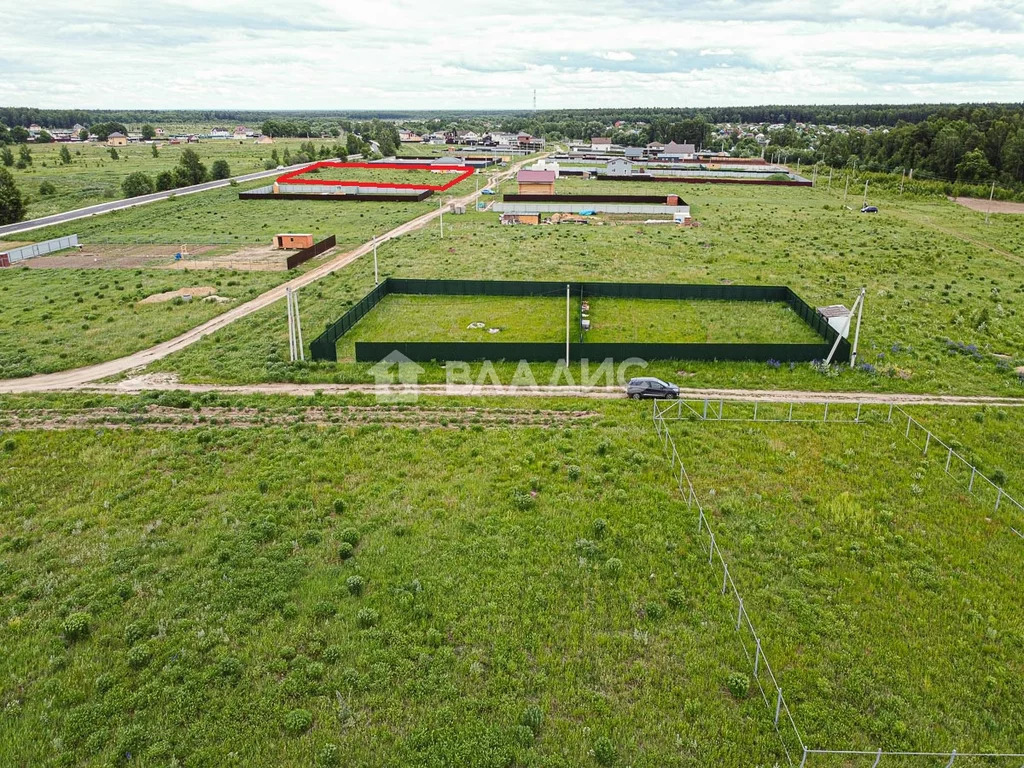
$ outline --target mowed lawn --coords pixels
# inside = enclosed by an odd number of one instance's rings
[[[785,304],[774,302],[755,302],[704,300],[648,300],[605,298],[589,299],[591,328],[585,335],[586,342],[738,343],[822,343],[822,339]]]
[[[338,357],[354,358],[354,342],[359,341],[456,342],[564,342],[566,325],[566,297],[423,296],[411,295],[388,295],[353,327],[339,342]],[[482,322],[483,327],[473,328],[468,326]],[[577,315],[570,312],[575,324]]]

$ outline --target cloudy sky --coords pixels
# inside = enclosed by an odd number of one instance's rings
[[[528,108],[535,88],[538,108],[618,106],[700,106],[778,103],[848,103],[1024,100],[1024,0],[889,1],[609,0],[535,0],[452,2],[448,0],[301,1],[163,0],[159,3],[31,0],[8,5],[0,31],[0,105],[100,108],[415,109]]]

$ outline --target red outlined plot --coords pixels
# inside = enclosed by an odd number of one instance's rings
[[[280,176],[275,180],[279,183],[350,187],[390,188],[418,190],[428,190],[436,192],[445,191],[474,174],[476,168],[463,166],[443,166],[424,164],[364,163],[347,163],[328,161],[320,161]],[[348,180],[305,179],[297,177],[319,168],[348,168],[435,171],[459,171],[459,175],[442,185],[372,182]]]

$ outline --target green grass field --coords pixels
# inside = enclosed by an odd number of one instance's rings
[[[1024,601],[1015,581],[1022,540],[1009,529],[1022,523],[1021,512],[1008,508],[992,513],[993,492],[985,504],[968,495],[966,476],[957,484],[943,472],[945,453],[933,450],[927,458],[903,439],[902,426],[878,424],[856,426],[694,423],[676,422],[671,428],[748,612],[764,641],[765,649],[808,746],[837,749],[1019,752],[1024,734],[1024,667],[1020,651],[1024,638]],[[990,440],[993,420],[1019,422],[1021,415],[978,413],[977,440]],[[1019,466],[1020,440],[1014,439],[997,460],[1004,466]],[[1021,477],[1015,476],[1012,487],[1019,493]]]
[[[822,343],[822,339],[785,304],[761,302],[644,300],[605,298],[596,298],[590,301],[592,327],[584,336],[588,342],[734,343]]]
[[[429,296],[388,295],[347,333],[339,344],[339,355],[354,360],[354,342],[359,341],[403,341],[414,342],[437,341],[471,342],[565,342],[565,298],[546,297]],[[484,328],[468,328],[471,323],[484,323]],[[498,328],[498,333],[489,333],[492,328]]]
[[[735,614],[707,561],[651,425],[649,406],[618,402],[475,400],[471,410],[454,398],[386,409],[363,397],[291,399],[169,393],[137,398],[60,395],[0,398],[0,423],[16,415],[107,411],[138,428],[13,431],[0,435],[0,636],[6,652],[0,671],[0,762],[38,764],[439,765],[772,765],[785,759],[760,694],[729,687],[730,676],[751,674],[734,629]],[[1021,541],[943,474],[939,456],[923,460],[893,426],[683,424],[672,426],[807,744],[828,747],[1016,750],[1024,737],[1021,594],[1014,580]],[[922,409],[916,415],[944,435],[985,451],[985,462],[1015,467],[1024,414],[978,409]],[[155,407],[170,413],[170,428],[146,428]],[[269,426],[236,427],[242,411]]]
[[[438,186],[446,184],[458,174],[453,171],[435,171],[411,169],[407,170],[390,168],[377,169],[371,168],[321,168],[295,178],[302,180],[306,179],[355,181],[391,184],[412,184]]]
[[[142,171],[154,178],[158,173],[173,169],[186,147],[194,150],[209,170],[215,160],[227,160],[233,176],[242,175],[262,170],[275,149],[281,157],[286,149],[295,154],[305,139],[276,139],[272,145],[256,144],[250,139],[243,141],[227,139],[202,141],[198,143],[173,145],[164,142],[158,149],[159,156],[153,158],[152,145],[136,144],[117,148],[118,160],[112,159],[108,147],[99,143],[68,144],[73,159],[70,165],[62,165],[59,158],[61,143],[31,145],[33,164],[24,169],[10,168],[18,187],[30,198],[26,218],[35,218],[122,198],[121,182],[132,172]],[[55,194],[47,196],[40,194],[39,187],[44,182],[50,182],[56,189]]]
[[[81,270],[12,268],[0,271],[0,303],[3,307],[4,322],[0,325],[0,378],[12,378],[73,368],[123,356],[171,338],[278,284],[287,273],[214,270],[181,271],[157,270]],[[186,303],[177,301],[143,304],[138,302],[150,295],[195,286],[214,286],[218,295],[232,300],[222,303],[197,299]]]
[[[983,215],[948,202],[893,197],[878,199],[883,211],[873,217],[842,209],[842,192],[795,188],[763,188],[695,185],[684,191],[700,228],[648,227],[634,222],[584,226],[509,227],[500,225],[496,214],[485,212],[446,217],[445,239],[432,227],[379,248],[380,274],[400,277],[722,283],[788,285],[814,307],[841,302],[850,308],[861,285],[868,288],[859,360],[874,367],[826,378],[805,366],[770,369],[763,361],[747,363],[655,363],[651,373],[672,379],[685,370],[687,385],[894,391],[1024,394],[1024,387],[1013,369],[1024,364],[1024,326],[1018,321],[1024,276],[1024,217],[995,216],[986,228]],[[365,381],[365,368],[341,362],[334,366],[287,366],[287,329],[277,309],[251,317],[158,365],[192,380],[265,381]],[[373,287],[372,262],[360,260],[340,275],[308,289],[303,311],[309,329],[321,329]],[[444,370],[430,368],[425,376],[443,379]],[[630,184],[637,195],[647,188],[659,185]],[[498,372],[510,378],[516,366]]]

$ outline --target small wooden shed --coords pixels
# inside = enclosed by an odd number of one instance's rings
[[[552,170],[520,170],[517,175],[518,189],[518,194],[537,195],[554,195],[556,172]]]
[[[313,246],[314,242],[312,234],[292,234],[286,233],[275,235],[274,240],[275,247],[281,249],[305,249]]]

